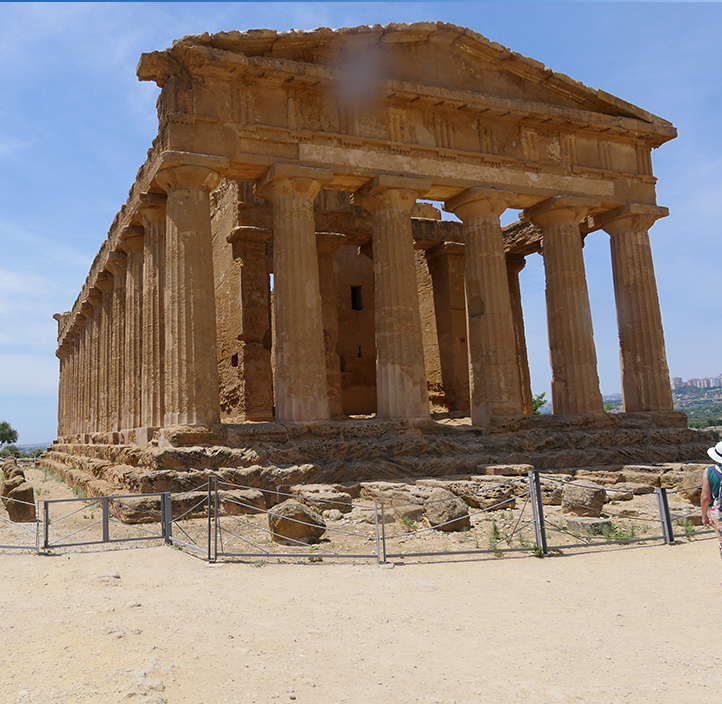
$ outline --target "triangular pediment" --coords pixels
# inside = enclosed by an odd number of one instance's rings
[[[308,31],[277,32],[273,30],[251,30],[187,36],[176,42],[170,51],[201,46],[251,57],[261,57],[317,65],[343,72],[351,83],[389,80],[513,101],[522,101],[596,113],[612,117],[630,118],[661,126],[672,126],[669,122],[606,92],[588,87],[562,74],[556,73],[539,62],[523,56],[468,29],[449,23],[425,23],[364,26],[334,30],[325,28]]]

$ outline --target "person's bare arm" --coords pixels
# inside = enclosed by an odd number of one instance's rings
[[[705,469],[703,476],[703,482],[700,503],[701,507],[702,521],[705,527],[710,527],[710,523],[708,511],[711,500],[711,489],[707,469]]]

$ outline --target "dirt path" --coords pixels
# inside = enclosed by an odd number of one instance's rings
[[[673,546],[642,547],[537,560],[531,557],[380,568],[374,565],[265,565],[229,564],[212,566],[168,546],[52,556],[1,555],[3,664],[0,697],[1,703],[112,702],[215,704],[225,702],[372,703],[585,702],[713,702],[721,691],[719,610],[722,574],[715,541],[706,540]]]

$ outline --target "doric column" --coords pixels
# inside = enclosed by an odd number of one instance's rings
[[[446,202],[445,209],[456,214],[462,220],[465,245],[465,277],[471,400],[471,421],[473,425],[487,425],[494,416],[522,415],[521,383],[516,355],[516,346],[501,227],[499,218],[516,196],[511,193],[491,189],[471,188]]]
[[[143,292],[144,230],[140,227],[135,226],[126,228],[121,239],[121,245],[126,253],[125,334],[123,392],[124,402],[124,413],[121,419],[121,429],[135,429],[141,426],[143,318]]]
[[[552,373],[552,410],[556,414],[603,413],[603,403],[600,391],[592,322],[582,248],[582,239],[578,224],[586,215],[589,208],[599,204],[572,197],[555,197],[542,202],[524,211],[524,217],[542,230],[542,241],[546,281],[546,295],[548,330]]]
[[[68,366],[68,351],[69,347],[66,338],[57,349],[56,354],[59,360],[59,382],[58,405],[58,438],[61,439],[68,434],[66,412],[67,402],[66,398],[67,390],[67,382],[69,370]]]
[[[99,324],[99,346],[98,383],[98,425],[97,432],[105,433],[112,429],[112,418],[111,399],[109,386],[112,378],[111,366],[112,322],[112,294],[114,282],[113,276],[108,271],[103,271],[99,275],[95,285],[101,291],[102,297],[99,310],[95,314]]]
[[[323,185],[333,178],[331,171],[286,165],[275,165],[257,185],[258,193],[272,202],[273,208],[274,266],[275,358],[275,400],[277,421],[305,421],[328,420],[329,414],[322,318],[322,306],[320,293],[313,202]]]
[[[346,240],[345,236],[331,233],[319,233],[316,238],[317,246],[320,290],[322,305],[323,330],[329,405],[331,419],[340,419],[344,417],[342,398],[342,383],[340,365],[340,357],[338,353],[338,339],[339,333],[336,294],[336,279],[333,256],[336,251]]]
[[[154,179],[167,192],[166,217],[165,346],[165,425],[199,425],[220,422],[219,380],[216,331],[215,295],[213,269],[209,192],[218,185],[220,178],[216,172],[204,167],[192,166],[177,166],[160,171]]]
[[[374,272],[377,399],[377,417],[381,419],[424,418],[429,417],[428,388],[424,360],[422,331],[420,317],[411,221],[411,209],[418,197],[429,191],[430,182],[417,179],[379,175],[357,193],[363,206],[372,215],[373,267]]]
[[[470,411],[469,379],[469,368],[464,277],[465,259],[464,244],[445,242],[428,249],[425,253],[432,282],[442,381],[445,397],[450,411]]]
[[[166,205],[166,198],[164,194],[143,194],[140,212],[144,230],[141,364],[140,388],[141,392],[141,417],[140,426],[152,430],[164,425],[165,343],[165,301]]]
[[[232,243],[234,259],[238,260],[240,284],[240,332],[238,344],[238,382],[241,390],[239,414],[240,420],[272,421],[274,400],[271,358],[272,338],[270,306],[270,280],[266,267],[266,241],[273,235],[269,229],[249,226],[242,226],[234,229],[227,241]]]
[[[90,321],[91,363],[89,378],[89,433],[96,433],[100,431],[100,368],[104,361],[101,356],[101,337],[103,308],[102,307],[102,293],[100,289],[93,287],[88,294],[88,301],[93,309],[93,316]]]
[[[673,410],[673,404],[658,295],[648,230],[657,219],[668,215],[667,208],[643,205],[627,205],[593,219],[596,227],[600,225],[611,235],[611,253],[619,335],[622,379],[623,405],[625,411]]]
[[[126,371],[125,364],[125,339],[126,323],[125,319],[126,301],[126,253],[114,251],[110,252],[106,267],[113,275],[114,279],[112,298],[112,313],[111,340],[109,356],[110,370],[109,391],[110,413],[110,430],[115,431],[121,430],[125,415],[125,399],[124,388]]]
[[[73,435],[77,433],[76,398],[77,388],[77,380],[76,376],[77,362],[77,333],[78,329],[75,325],[71,325],[67,333],[67,339],[69,340],[68,361],[68,388],[66,413],[68,434]]]
[[[81,313],[84,317],[86,321],[85,325],[82,331],[83,364],[82,381],[83,385],[82,414],[82,433],[91,433],[91,408],[93,401],[91,385],[90,380],[94,361],[93,356],[93,339],[94,307],[87,301],[81,304]]]
[[[524,255],[507,255],[506,262],[511,307],[514,326],[516,358],[519,369],[521,383],[522,407],[524,415],[533,415],[533,402],[527,349],[523,316],[523,312],[519,279],[519,274],[525,266],[526,262]]]

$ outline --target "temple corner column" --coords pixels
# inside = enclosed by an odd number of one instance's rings
[[[220,423],[219,375],[217,349],[215,300],[209,194],[221,181],[216,171],[203,166],[180,165],[163,169],[156,174],[155,181],[167,194],[166,212],[165,313],[164,425],[205,425]]]
[[[628,204],[594,218],[594,226],[603,228],[610,236],[611,255],[619,336],[624,411],[673,411],[673,401],[666,355],[661,313],[648,231],[657,219],[668,216],[669,212],[667,208],[652,205]]]

